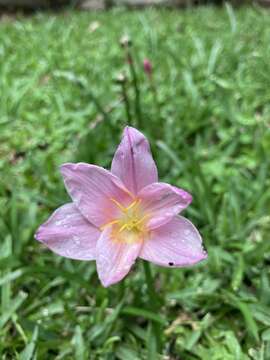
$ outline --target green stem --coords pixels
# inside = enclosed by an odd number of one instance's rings
[[[127,117],[128,125],[132,125],[132,117],[130,108],[130,104],[127,92],[126,85],[124,82],[121,84],[122,90],[122,95],[124,100],[126,113]]]
[[[154,280],[149,263],[145,261],[143,261],[144,270],[145,274],[145,278],[147,286],[148,294],[148,299],[151,310],[157,313],[159,312],[160,308],[160,304],[159,297],[155,289],[154,284]],[[161,325],[153,321],[152,325],[153,327],[157,345],[157,351],[162,351],[162,330]]]
[[[135,110],[137,118],[137,124],[140,129],[142,126],[142,115],[141,111],[140,94],[140,90],[137,75],[134,63],[134,60],[131,52],[129,48],[127,51],[127,59],[130,69],[130,71],[132,78],[133,85],[135,93]]]
[[[150,89],[152,93],[153,98],[156,111],[156,118],[159,122],[160,126],[156,126],[155,129],[155,136],[159,139],[161,136],[162,138],[163,130],[163,126],[164,122],[161,115],[161,107],[159,102],[157,89],[154,80],[152,76],[149,78],[150,84]]]
[[[151,89],[154,101],[158,114],[159,116],[161,111],[159,100],[158,97],[157,89],[156,87],[153,79],[150,79],[150,89]]]
[[[159,301],[157,300],[157,296],[158,296],[155,290],[154,283],[154,281],[150,266],[150,265],[148,262],[144,261],[143,264],[144,268],[145,276],[148,292],[149,297],[151,300],[155,305],[155,310],[158,306],[159,308]]]
[[[71,75],[65,72],[60,72],[60,74],[58,74],[58,77],[63,78],[70,82],[75,84],[81,88],[84,92],[86,97],[87,96],[91,99],[95,106],[98,112],[100,112],[107,123],[111,126],[110,118],[99,101],[93,93],[89,88],[88,82],[83,78],[78,77],[72,74]]]

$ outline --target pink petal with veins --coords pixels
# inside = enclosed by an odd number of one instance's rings
[[[120,144],[115,153],[112,163],[111,171],[122,180],[126,187],[130,191],[135,195],[144,187],[147,185],[158,181],[158,175],[156,166],[152,156],[149,144],[147,140],[143,134],[134,128],[130,127],[126,127]]]
[[[137,241],[131,244],[124,243],[111,238],[111,232],[112,228],[110,227],[103,231],[97,243],[97,247],[96,254],[97,252],[96,262],[98,275],[100,280],[104,287],[107,287],[120,281],[127,275],[139,254],[142,246],[142,241]]]
[[[131,202],[132,198],[122,183],[120,179],[103,168],[97,166],[84,163],[72,164],[73,163],[68,163],[61,166],[61,172],[63,176],[65,185],[70,196],[77,207],[84,217],[95,226],[100,227],[118,217],[119,215],[119,209],[111,199],[117,200],[120,204],[127,204]]]
[[[40,226],[35,235],[36,239],[41,242],[54,252],[62,256],[69,258],[81,260],[95,260],[96,244],[101,232],[85,219],[78,210],[74,204],[69,203],[62,206],[56,210],[44,224]]]
[[[149,220],[146,226],[150,229],[154,229],[169,222],[175,216],[184,209],[191,203],[192,199],[191,195],[183,190],[165,183],[154,183],[147,186],[140,191],[138,195],[139,199],[142,201],[141,206],[144,212],[149,215]]]
[[[198,231],[190,221],[181,216],[176,216],[168,223],[151,232],[149,238],[145,240],[140,255],[142,259],[149,261],[161,266],[170,267],[181,267],[193,265],[207,258],[207,253],[203,250],[201,237]]]

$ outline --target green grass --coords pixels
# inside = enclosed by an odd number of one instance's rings
[[[140,359],[225,360],[270,360],[270,212],[269,161],[270,145],[270,41],[269,14],[266,10],[246,8],[233,12],[231,8],[198,8],[181,12],[146,11],[128,13],[122,10],[96,14],[69,12],[60,15],[46,14],[0,22],[0,264],[0,359],[109,359],[132,360]],[[95,264],[66,260],[49,252],[33,239],[34,232],[53,210],[68,200],[58,169],[59,164],[68,161],[85,161],[108,167],[126,121],[125,106],[119,101],[120,90],[113,80],[120,70],[127,69],[118,40],[126,32],[131,36],[139,74],[143,119],[140,129],[149,137],[161,180],[183,187],[193,194],[194,201],[185,213],[201,231],[210,257],[206,263],[187,269],[164,269],[152,265],[156,286],[163,303],[158,313],[152,311],[147,295],[142,260],[138,262],[124,282],[108,289],[102,288],[97,278]],[[154,78],[158,91],[159,108],[156,106],[141,64],[144,57],[150,58],[154,65]],[[164,345],[161,356],[156,355],[153,324],[159,324]],[[102,118],[99,106],[106,112],[112,106],[112,111]],[[98,21],[99,27],[91,32],[94,21]],[[102,120],[96,127],[91,126],[97,119]],[[131,87],[128,94],[133,102]]]

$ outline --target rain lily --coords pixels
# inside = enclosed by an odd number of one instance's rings
[[[97,271],[102,284],[106,287],[118,282],[125,277],[138,257],[161,266],[170,267],[180,267],[193,265],[208,257],[202,246],[202,240],[198,231],[190,221],[178,214],[191,203],[193,197],[185,191],[169,184],[158,182],[158,175],[156,166],[151,154],[149,143],[142,133],[131,127],[126,127],[120,144],[114,156],[110,171],[98,166],[85,163],[67,163],[61,166],[61,170],[66,188],[73,201],[58,208],[44,224],[40,226],[35,236],[37,240],[44,244],[55,253],[68,258],[82,260],[96,260]]]

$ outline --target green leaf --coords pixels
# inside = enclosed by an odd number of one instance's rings
[[[239,309],[239,310],[242,314],[245,321],[248,332],[253,336],[256,341],[260,340],[259,339],[258,327],[254,319],[253,314],[248,304],[245,303],[241,301],[241,299],[236,297],[236,296],[231,293],[227,291],[223,291],[230,304]]]
[[[267,329],[262,332],[262,333],[261,337],[263,341],[270,341],[270,328]]]
[[[149,323],[148,325],[147,338],[146,344],[147,348],[147,359],[152,360],[156,360],[158,355],[157,354],[157,343],[155,334],[152,323]]]
[[[23,270],[19,269],[13,272],[10,272],[6,274],[1,277],[0,278],[0,286],[4,285],[5,284],[9,283],[14,280],[18,278],[23,274]]]
[[[21,291],[22,292],[19,292],[15,299],[14,299],[10,302],[9,306],[5,311],[0,317],[0,329],[2,328],[11,317],[18,309],[22,304],[24,302],[28,295],[26,293]]]
[[[79,360],[83,360],[86,358],[85,355],[85,345],[81,328],[78,324],[75,329],[75,333],[72,340],[72,343],[74,347],[74,352],[75,358]]]
[[[148,320],[151,320],[164,325],[168,322],[165,319],[159,315],[148,310],[138,308],[130,306],[126,307],[125,306],[122,310],[122,313],[128,315],[140,317],[142,317]]]
[[[36,343],[38,338],[38,326],[36,326],[33,333],[32,338],[30,342],[20,354],[19,356],[19,360],[29,360],[33,359],[34,352],[36,347]]]

